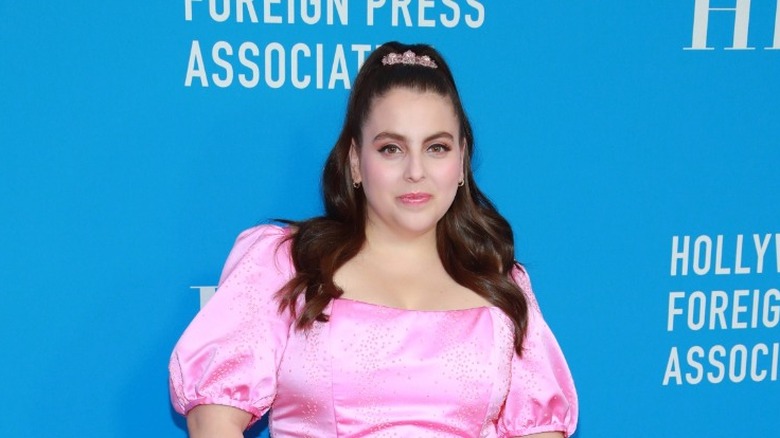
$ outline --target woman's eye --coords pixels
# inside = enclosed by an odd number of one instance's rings
[[[450,147],[444,144],[433,144],[428,147],[428,151],[435,153],[442,153],[446,152],[450,150]]]
[[[400,147],[396,145],[392,144],[388,144],[390,145],[386,145],[379,149],[380,154],[381,153],[390,155],[400,153],[401,151]]]

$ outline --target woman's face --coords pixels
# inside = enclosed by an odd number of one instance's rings
[[[372,227],[374,231],[391,233],[401,237],[416,237],[433,231],[452,203],[463,175],[463,145],[459,136],[460,124],[449,98],[432,92],[420,92],[405,88],[394,88],[374,101],[361,132],[360,147],[354,144],[350,152],[351,169],[353,181],[362,183],[367,203],[367,227]]]

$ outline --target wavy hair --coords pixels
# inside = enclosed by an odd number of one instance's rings
[[[294,317],[296,330],[307,330],[316,321],[329,321],[324,309],[331,301],[344,293],[334,282],[334,275],[339,268],[358,254],[365,242],[366,201],[362,191],[353,187],[350,169],[349,152],[354,139],[361,139],[361,130],[375,100],[394,88],[405,88],[421,92],[433,92],[450,99],[460,123],[460,136],[465,141],[464,166],[464,185],[458,189],[453,203],[437,225],[437,251],[447,273],[459,284],[472,290],[503,311],[514,324],[515,349],[520,355],[527,324],[528,304],[524,293],[510,276],[515,264],[513,232],[510,225],[478,187],[474,179],[471,166],[474,144],[472,129],[461,102],[451,71],[441,55],[430,46],[421,44],[407,45],[390,41],[373,51],[360,69],[349,97],[345,120],[339,137],[325,163],[322,180],[325,215],[298,222],[291,222],[294,231],[287,236],[291,241],[291,253],[295,275],[278,293],[280,311],[288,310]],[[383,65],[382,58],[391,53],[401,54],[409,50],[420,56],[428,56],[437,64],[437,68],[405,64]]]

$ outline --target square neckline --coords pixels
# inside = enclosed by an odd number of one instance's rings
[[[399,312],[412,313],[453,313],[475,311],[480,311],[484,309],[490,310],[491,309],[499,309],[495,306],[491,305],[486,305],[455,309],[411,309],[398,307],[379,303],[375,303],[357,299],[345,297],[338,297],[340,298],[335,298],[331,301],[338,301],[378,309],[385,309]]]

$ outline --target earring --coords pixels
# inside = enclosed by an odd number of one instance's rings
[[[462,179],[458,182],[458,187],[463,187],[465,185],[465,181],[466,180]]]
[[[353,182],[353,184],[352,184],[354,189],[356,190],[360,188],[361,186],[361,182],[355,181],[357,182]]]

